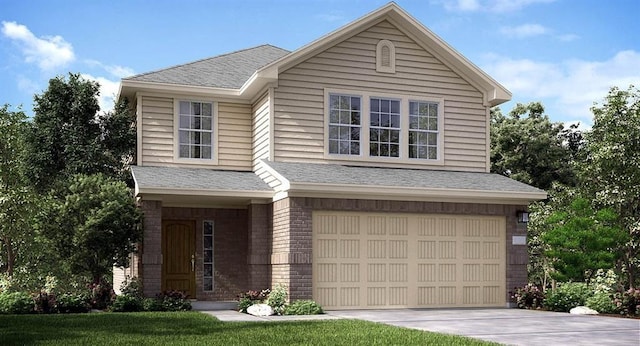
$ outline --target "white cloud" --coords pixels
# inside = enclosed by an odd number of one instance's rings
[[[46,71],[50,71],[54,69],[65,65],[73,61],[75,57],[72,45],[64,40],[61,36],[50,36],[36,37],[26,26],[13,22],[8,22],[2,21],[2,31],[3,35],[12,40],[17,44],[25,58],[25,62],[37,64],[40,69]]]
[[[87,59],[89,60],[85,60],[86,64],[93,67],[98,67],[106,71],[113,76],[119,78],[123,78],[131,76],[135,74],[134,70],[128,67],[121,66],[117,65],[107,65],[100,62],[101,61]]]
[[[315,17],[323,21],[332,22],[341,22],[345,21],[345,17],[342,13],[334,12],[329,12],[331,13],[319,14]]]
[[[478,11],[500,13],[511,12],[517,11],[527,6],[538,3],[550,3],[556,0],[435,0],[431,3],[442,5],[447,11],[476,12]]]
[[[95,77],[89,74],[82,74],[82,77],[88,80],[97,81],[100,85],[100,95],[98,100],[101,111],[109,111],[113,109],[114,104],[114,100],[118,92],[119,88],[119,81],[113,81],[108,79],[104,77]]]
[[[577,40],[581,37],[575,34],[564,34],[562,35],[558,35],[556,38],[561,41],[565,42],[569,42]]]
[[[613,85],[625,89],[631,84],[637,84],[640,80],[640,52],[629,50],[617,52],[609,59],[601,61],[568,60],[557,63],[552,63],[523,59],[518,60],[496,55],[487,56],[487,63],[483,64],[485,70],[511,91],[518,102],[528,102],[542,100],[550,116],[555,119],[562,118],[570,120],[580,120],[586,125],[591,124],[592,116],[590,110],[594,102],[601,102]]]
[[[18,87],[18,89],[25,93],[30,94],[35,94],[40,92],[40,87],[38,83],[22,75],[19,75],[17,79]]]
[[[508,37],[519,38],[523,38],[535,36],[543,35],[549,32],[547,28],[541,25],[537,24],[523,24],[518,26],[512,27],[503,27],[499,30],[502,34]]]

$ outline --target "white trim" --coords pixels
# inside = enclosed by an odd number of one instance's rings
[[[145,187],[141,188],[136,185],[136,196],[141,195],[143,196],[148,195],[181,195],[196,196],[219,197],[258,198],[272,198],[274,193],[271,191],[238,190],[208,190],[188,188],[178,188],[156,187]]]
[[[376,71],[383,73],[396,73],[396,57],[395,46],[391,41],[387,40],[380,40],[376,47]],[[387,66],[383,65],[383,50],[385,47],[389,49],[389,65]]]
[[[437,97],[429,95],[408,95],[389,93],[383,93],[342,89],[324,88],[324,159],[334,161],[346,161],[403,164],[426,166],[444,166],[444,138],[446,134],[444,127],[444,109],[445,101],[444,97]],[[337,95],[356,96],[361,98],[361,147],[360,155],[334,154],[329,153],[329,99],[330,95]],[[388,157],[370,156],[369,151],[370,109],[370,98],[394,99],[401,101],[400,108],[401,113],[400,128],[400,157]],[[438,150],[437,159],[409,158],[408,136],[409,126],[409,101],[429,102],[438,104]]]
[[[290,189],[291,185],[290,181],[279,173],[269,165],[260,160],[257,166],[257,171],[263,170],[269,174],[281,183],[275,189],[276,192],[281,191],[285,191]]]
[[[173,146],[173,155],[174,163],[185,163],[199,165],[218,165],[219,149],[218,140],[219,136],[218,121],[219,117],[218,108],[218,102],[212,99],[192,98],[173,98]],[[212,104],[212,129],[211,134],[212,138],[211,149],[211,159],[180,158],[179,154],[180,149],[179,136],[179,126],[180,122],[179,115],[180,117],[179,105],[180,101],[210,103]]]
[[[269,87],[269,113],[268,115],[269,119],[269,127],[268,131],[269,141],[269,151],[268,155],[269,155],[268,159],[271,161],[275,161],[275,91],[274,87]]]

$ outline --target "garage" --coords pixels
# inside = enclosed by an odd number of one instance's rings
[[[424,214],[368,213],[324,211],[314,211],[312,215],[313,251],[312,280],[313,299],[327,309],[439,308],[444,307],[504,307],[506,302],[506,278],[505,257],[506,221],[504,216],[491,216]]]

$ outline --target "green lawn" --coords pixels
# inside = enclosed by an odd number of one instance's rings
[[[181,313],[101,313],[58,315],[0,315],[0,345],[28,345],[32,344],[55,345],[154,345],[174,344],[189,345],[390,345],[490,345],[483,342],[465,338],[418,331],[362,321],[352,320],[301,321],[293,322],[223,322],[204,314],[196,312],[183,312]]]

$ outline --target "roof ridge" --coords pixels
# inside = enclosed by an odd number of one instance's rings
[[[288,53],[291,53],[291,51],[266,43],[268,44],[263,44],[234,51],[221,54],[214,56],[208,57],[185,63],[179,64],[146,72],[123,78],[123,80],[136,78],[167,70],[190,65],[217,58],[219,58],[247,51],[263,47],[270,47],[275,48]]]

